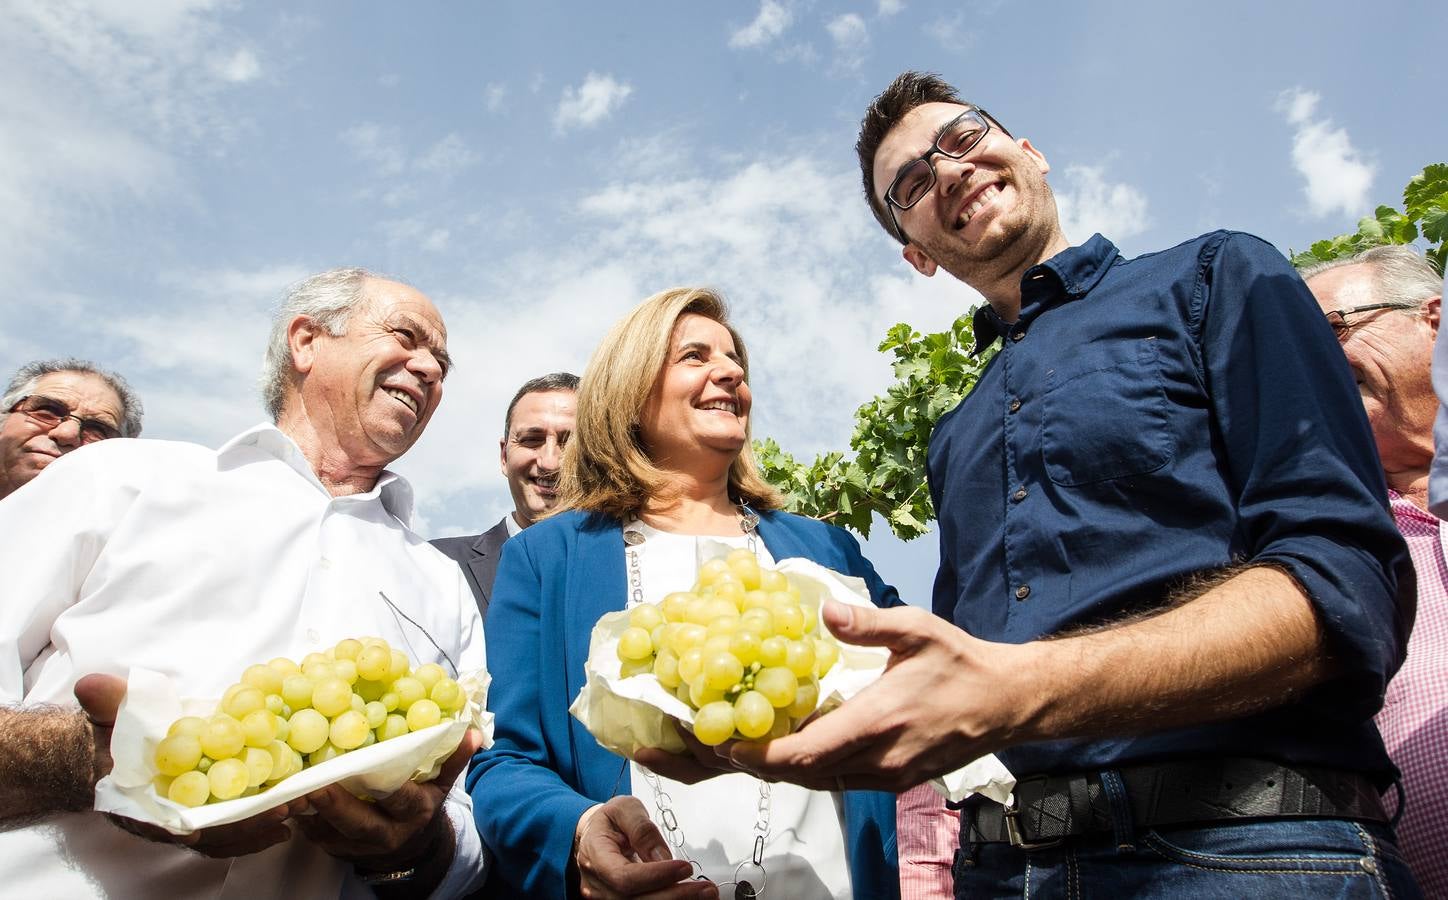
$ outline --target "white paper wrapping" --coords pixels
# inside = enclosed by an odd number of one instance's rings
[[[119,711],[111,739],[113,770],[96,786],[96,809],[160,826],[175,834],[185,834],[207,827],[240,821],[335,782],[360,796],[383,797],[395,791],[410,780],[423,782],[436,778],[447,758],[457,749],[469,725],[481,730],[485,749],[493,743],[493,714],[485,710],[489,676],[485,670],[465,674],[457,680],[469,699],[457,719],[343,754],[317,766],[309,767],[255,795],[188,808],[160,796],[153,790],[155,748],[173,721],[185,715],[210,716],[215,710],[216,700],[182,700],[169,677],[139,667],[129,673],[127,693]]]
[[[660,684],[656,676],[647,673],[623,678],[616,645],[628,622],[628,611],[605,614],[593,629],[585,669],[586,682],[569,710],[606,749],[632,759],[641,748],[658,748],[677,753],[686,749],[668,720],[672,718],[692,726],[693,709]],[[884,648],[840,644],[840,660],[820,681],[820,700],[816,713],[825,713],[851,698],[882,675],[890,653]],[[800,591],[801,599],[822,610],[826,598],[850,605],[872,607],[864,579],[847,576],[801,558],[789,558],[774,566]],[[976,791],[1004,803],[1016,781],[995,755],[989,755],[932,781],[933,787],[949,800],[958,802]],[[713,551],[701,549],[700,562],[734,549],[719,543]],[[816,633],[828,633],[821,619]]]

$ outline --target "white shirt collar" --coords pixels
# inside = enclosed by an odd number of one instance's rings
[[[253,448],[284,462],[323,493],[332,496],[321,483],[311,465],[293,439],[271,423],[262,423],[246,430],[229,440],[216,451],[219,465],[240,464],[245,460],[238,458],[242,448]],[[383,470],[372,490],[362,493],[331,498],[336,502],[355,502],[379,498],[385,510],[409,527],[414,505],[414,492],[405,478],[389,470]]]

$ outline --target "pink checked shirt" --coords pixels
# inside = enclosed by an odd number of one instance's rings
[[[951,866],[959,841],[959,814],[947,808],[943,797],[928,784],[921,784],[897,796],[897,841],[902,900],[949,900],[954,896]]]
[[[1397,828],[1401,848],[1426,897],[1448,897],[1448,792],[1448,563],[1445,558],[1443,522],[1394,491],[1388,492],[1396,523],[1408,546],[1417,573],[1418,611],[1404,664],[1387,689],[1384,708],[1375,718],[1388,752],[1401,771],[1407,804]],[[1396,803],[1394,792],[1387,795],[1390,808]]]

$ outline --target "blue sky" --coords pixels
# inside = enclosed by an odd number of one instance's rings
[[[894,321],[939,330],[980,298],[958,282],[916,277],[862,204],[852,146],[862,108],[902,68],[937,70],[1047,155],[1069,238],[1079,242],[1098,229],[1134,255],[1222,226],[1253,231],[1284,249],[1347,230],[1377,203],[1398,203],[1403,183],[1426,163],[1448,159],[1448,122],[1441,114],[1442,44],[1448,19],[1440,3],[1034,3],[863,0],[859,2],[259,4],[208,0],[110,2],[0,0],[0,271],[5,274],[0,369],[40,356],[79,354],[120,370],[147,402],[146,437],[218,443],[263,417],[254,384],[269,310],[289,282],[332,265],[364,265],[414,282],[443,309],[458,366],[427,435],[397,466],[420,490],[420,529],[432,536],[484,529],[508,508],[494,449],[506,400],[525,377],[565,367],[579,372],[605,327],[641,298],[672,284],[709,283],[727,294],[754,356],[755,428],[801,455],[847,445],[853,409],[887,384],[890,369],[873,347]],[[912,602],[927,602],[936,551],[931,537],[907,545],[877,537],[867,552]]]

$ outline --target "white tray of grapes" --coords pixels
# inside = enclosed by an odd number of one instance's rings
[[[183,699],[171,679],[148,669],[133,669],[111,738],[113,770],[96,785],[96,809],[161,826],[177,834],[242,820],[330,784],[339,783],[359,797],[383,797],[409,782],[434,779],[470,726],[482,730],[484,748],[492,744],[493,718],[485,709],[489,676],[485,670],[451,677],[436,663],[413,667],[405,654],[378,638],[345,639],[326,652],[310,654],[299,663],[282,657],[249,667],[219,700]]]
[[[569,710],[604,747],[630,759],[643,747],[684,752],[674,721],[690,729],[699,742],[713,746],[728,740],[768,740],[791,733],[813,717],[829,712],[879,678],[889,659],[888,649],[842,644],[826,628],[820,616],[825,599],[858,606],[871,606],[865,582],[800,558],[789,558],[772,567],[761,567],[751,552],[705,543],[693,587],[601,617],[591,635],[585,684]],[[934,781],[937,791],[955,801],[977,791],[1004,803],[1015,783],[1009,771],[992,755]]]

